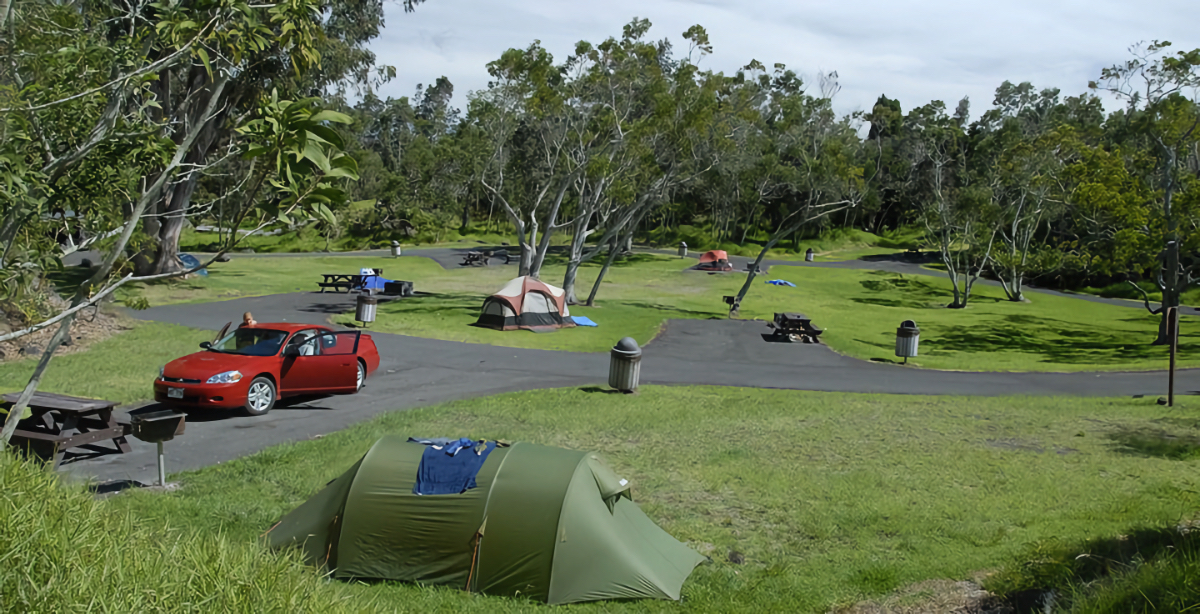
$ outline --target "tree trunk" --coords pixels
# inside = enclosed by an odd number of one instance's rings
[[[564,180],[546,219],[546,225],[531,264],[529,275],[535,278],[539,278],[541,269],[543,265],[550,246],[550,242],[559,211],[567,190],[570,186],[570,181]]]
[[[588,297],[586,304],[589,307],[594,307],[595,303],[595,299],[601,284],[607,272],[614,261],[618,251],[619,237],[615,236],[609,242],[608,253],[605,262],[600,271]]]
[[[747,273],[747,279],[739,291],[734,300],[733,304],[730,308],[730,317],[736,317],[740,309],[740,304],[748,292],[756,276],[758,270],[768,251],[776,245],[785,235],[781,233],[769,240],[760,251],[756,259]]]
[[[1164,147],[1166,160],[1164,164],[1164,216],[1167,222],[1166,245],[1161,287],[1162,293],[1161,316],[1158,335],[1152,345],[1165,345],[1170,343],[1167,320],[1169,308],[1179,306],[1182,285],[1180,277],[1180,260],[1178,234],[1178,223],[1173,214],[1173,194],[1175,187],[1173,174],[1176,158],[1174,152],[1168,148]]]
[[[191,84],[190,91],[208,90],[206,95],[197,99],[193,108],[186,118],[187,125],[201,126],[193,149],[187,153],[185,161],[191,171],[173,189],[166,191],[154,208],[160,219],[156,233],[149,232],[151,224],[147,224],[147,233],[156,238],[157,246],[154,261],[144,270],[140,270],[139,274],[158,274],[174,272],[182,269],[178,260],[179,248],[179,239],[199,176],[195,170],[205,164],[218,135],[218,127],[224,123],[227,111],[237,101],[227,100],[224,109],[215,115],[208,115],[207,110],[215,96],[218,100],[223,89],[214,92],[204,70],[194,66],[189,77]],[[231,228],[230,231],[236,239],[237,228]]]

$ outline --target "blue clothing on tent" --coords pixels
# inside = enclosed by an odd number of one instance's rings
[[[772,285],[781,286],[796,287],[794,283],[783,280],[777,279],[775,280],[771,280],[764,282]]]
[[[572,319],[577,326],[594,327],[598,327],[598,324],[586,317],[580,316],[572,316]]]
[[[476,486],[476,476],[490,453],[496,447],[496,441],[487,442],[483,450],[476,454],[473,448],[478,442],[467,439],[453,442],[441,450],[430,444],[424,451],[418,470],[416,482],[413,488],[413,494],[420,495],[460,494]]]

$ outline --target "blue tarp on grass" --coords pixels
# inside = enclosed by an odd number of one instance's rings
[[[580,316],[572,316],[572,319],[577,326],[598,327],[598,324],[586,317]]]
[[[794,283],[783,280],[775,279],[777,280],[770,280],[765,282],[765,283],[778,286],[796,287]]]
[[[191,269],[201,265],[201,263],[194,255],[184,253],[178,254],[178,258],[183,264],[186,269]],[[193,273],[203,276],[208,276],[208,271],[205,269],[199,269]]]

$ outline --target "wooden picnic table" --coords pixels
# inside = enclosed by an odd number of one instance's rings
[[[126,439],[127,426],[117,422],[113,415],[113,409],[118,403],[111,401],[81,398],[50,393],[36,392],[28,405],[32,416],[19,422],[12,439],[12,444],[25,447],[43,457],[53,461],[53,467],[57,468],[68,449],[109,441],[115,444],[117,453],[128,453],[131,449]],[[5,410],[10,410],[19,398],[20,393],[11,393],[1,396]]]
[[[460,266],[468,266],[479,265],[488,266],[488,256],[491,255],[484,252],[474,251],[467,251]]]
[[[336,292],[344,290],[348,292],[362,287],[367,276],[359,274],[322,274],[324,280],[318,283],[322,293],[331,288]],[[382,269],[374,269],[374,276],[382,276]]]
[[[775,337],[785,336],[794,336],[806,343],[820,343],[819,335],[824,331],[811,324],[811,319],[801,313],[786,312],[782,313],[775,313],[773,321],[770,325],[774,330]]]

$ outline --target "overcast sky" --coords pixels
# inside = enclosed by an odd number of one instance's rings
[[[597,43],[609,37],[619,37],[623,26],[636,16],[652,21],[651,39],[670,38],[678,55],[688,52],[680,34],[696,23],[707,29],[715,52],[703,60],[700,67],[731,73],[755,58],[768,66],[780,61],[815,84],[818,72],[837,70],[842,88],[834,103],[841,113],[869,109],[881,93],[900,100],[905,112],[933,100],[943,100],[951,111],[964,94],[970,97],[975,118],[990,106],[995,89],[1002,81],[1029,81],[1039,88],[1058,87],[1066,96],[1082,93],[1102,68],[1127,59],[1130,44],[1143,40],[1170,40],[1176,49],[1200,48],[1200,0],[923,0],[919,1],[873,0],[605,0],[428,0],[406,15],[398,3],[387,3],[386,28],[372,46],[380,62],[397,67],[397,78],[379,90],[382,96],[411,96],[418,83],[431,84],[438,76],[447,76],[455,86],[455,105],[465,109],[467,91],[487,87],[486,65],[510,47],[522,48],[539,39],[558,63],[567,57],[579,39]]]

